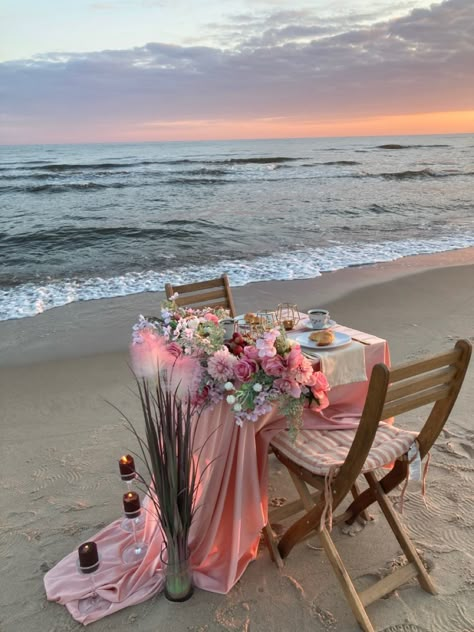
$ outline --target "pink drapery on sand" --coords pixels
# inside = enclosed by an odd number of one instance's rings
[[[228,405],[223,402],[210,410],[205,411],[200,421],[196,437],[197,445],[205,444],[201,463],[214,461],[203,477],[202,491],[190,537],[191,562],[194,586],[205,590],[225,594],[234,586],[257,553],[261,530],[267,522],[267,471],[268,445],[275,434],[286,428],[286,420],[275,410],[259,419],[255,424],[236,425]],[[164,574],[161,561],[162,537],[153,512],[153,505],[148,503],[144,537],[149,546],[146,556],[139,566],[128,568],[121,563],[121,552],[132,542],[132,536],[120,528],[122,518],[111,523],[93,538],[98,545],[101,561],[100,569],[92,576],[97,593],[109,602],[107,606],[83,616],[78,610],[78,600],[86,597],[92,590],[91,575],[81,575],[77,569],[77,551],[73,551],[45,575],[44,582],[48,599],[65,605],[73,617],[85,625],[128,606],[143,602],[161,590],[164,584]],[[349,428],[357,424],[365,399],[368,382],[360,382],[336,387],[330,393],[330,406],[321,413],[305,410],[304,427],[316,429]],[[366,369],[369,376],[374,365],[379,362],[390,363],[386,341],[370,336],[365,346]]]

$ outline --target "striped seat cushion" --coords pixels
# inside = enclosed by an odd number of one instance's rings
[[[278,433],[271,441],[271,445],[298,465],[317,475],[326,476],[332,468],[339,468],[344,462],[355,437],[356,428],[343,430],[300,430],[294,444],[288,432],[284,431]],[[372,446],[363,467],[362,472],[368,472],[389,464],[406,453],[416,437],[418,433],[407,431],[385,423],[381,421]]]

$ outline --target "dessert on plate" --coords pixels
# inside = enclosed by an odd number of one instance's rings
[[[317,346],[327,346],[333,343],[335,339],[334,333],[330,330],[325,330],[321,331],[317,331],[310,334],[309,339],[314,342],[315,342]]]

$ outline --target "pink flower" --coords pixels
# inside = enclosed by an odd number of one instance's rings
[[[272,340],[260,338],[256,342],[256,347],[258,351],[258,357],[261,358],[267,357],[271,357],[275,356],[277,352],[275,348]]]
[[[218,381],[223,382],[232,379],[234,372],[234,366],[238,361],[236,357],[230,353],[226,347],[217,351],[208,359],[208,372],[210,376]]]
[[[317,391],[312,388],[312,393],[314,397],[315,397],[317,401],[312,401],[310,405],[310,409],[316,412],[321,411],[329,405],[329,400],[327,396],[325,391]]]
[[[248,359],[244,357],[239,360],[234,367],[234,374],[237,379],[241,382],[245,382],[249,381],[252,375],[257,372],[258,368],[258,363],[254,360]]]
[[[264,369],[265,373],[271,376],[280,377],[283,373],[285,369],[282,359],[279,355],[276,355],[272,357],[264,357],[262,360],[262,368]]]
[[[299,384],[293,379],[289,377],[284,377],[278,379],[274,381],[274,387],[278,388],[282,393],[290,395],[295,398],[299,398],[301,395],[301,388]]]
[[[258,351],[256,347],[252,345],[248,345],[244,347],[244,354],[246,358],[253,360],[257,360],[259,356]]]
[[[301,363],[297,367],[291,374],[299,383],[306,385],[312,385],[314,379],[313,378],[314,371],[311,363],[306,357],[305,359],[302,355],[301,359]]]
[[[273,329],[270,331],[268,331],[263,334],[263,337],[257,339],[255,345],[258,351],[258,357],[260,358],[269,357],[274,357],[277,353],[274,343],[276,339],[280,333],[278,329]]]
[[[311,385],[311,389],[314,393],[314,390],[321,391],[326,391],[330,390],[329,384],[326,377],[324,373],[320,371],[315,371],[312,377],[313,377]]]
[[[301,364],[304,359],[304,357],[301,352],[301,349],[299,345],[295,345],[288,354],[286,358],[287,365],[289,370],[291,371],[297,368]]]
[[[321,371],[317,371],[313,373],[313,377],[311,387],[311,392],[313,396],[318,402],[313,401],[310,405],[311,410],[313,410],[317,412],[322,410],[329,405],[329,400],[326,393],[330,388],[326,376]]]
[[[218,325],[219,321],[218,317],[214,314],[210,313],[206,313],[204,316],[204,317],[206,320],[214,323]]]

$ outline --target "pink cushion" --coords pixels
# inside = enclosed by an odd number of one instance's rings
[[[279,433],[271,440],[270,444],[297,464],[317,475],[326,476],[331,468],[341,466],[344,462],[355,437],[356,429],[340,430],[300,430],[294,444],[289,434],[286,430]],[[416,437],[418,433],[407,431],[385,423],[381,421],[372,446],[363,467],[362,472],[368,472],[389,464],[406,453]]]

